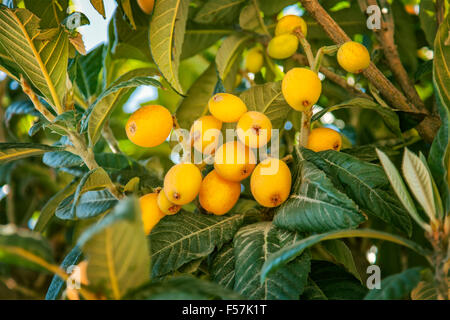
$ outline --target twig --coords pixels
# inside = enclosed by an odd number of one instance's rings
[[[419,133],[426,141],[431,142],[433,139],[440,125],[440,121],[439,117],[432,115],[425,109],[420,109],[409,102],[405,96],[393,85],[375,65],[374,63],[371,63],[367,69],[363,71],[363,75],[379,90],[381,94],[389,103],[392,106],[403,111],[416,112],[422,113],[426,115],[425,119],[416,127]],[[348,36],[319,3],[317,0],[299,0],[303,6],[319,24],[333,41],[337,44],[341,44],[351,40]]]
[[[401,61],[394,39],[394,20],[391,9],[386,1],[381,1],[383,6],[389,9],[387,14],[383,14],[381,21],[381,29],[375,29],[373,30],[383,50],[387,62],[396,80],[407,97],[414,105],[419,110],[425,109],[425,105],[419,96]],[[359,2],[362,10],[365,12],[369,5],[377,5],[377,0],[365,0],[363,4],[362,0]]]
[[[311,47],[309,43],[306,39],[301,30],[301,28],[298,28],[294,30],[294,33],[297,37],[299,41],[303,48],[307,58],[308,63],[311,68],[311,70],[314,66],[315,61],[313,53]]]
[[[311,127],[312,107],[311,109],[302,112],[301,121],[301,126],[300,131],[299,142],[300,146],[305,147],[307,146]]]
[[[102,135],[108,144],[108,145],[113,153],[117,154],[121,153],[121,151],[118,142],[115,137],[109,125],[109,121],[107,121],[103,127],[102,131]]]

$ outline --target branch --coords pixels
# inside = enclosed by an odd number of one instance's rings
[[[102,131],[102,135],[108,144],[108,145],[113,153],[117,154],[121,153],[121,151],[118,142],[115,137],[109,125],[109,121],[107,121],[103,127]]]
[[[372,61],[368,68],[363,71],[363,75],[379,90],[381,94],[389,103],[392,106],[403,111],[413,112],[426,114],[425,118],[417,127],[418,132],[426,141],[431,142],[433,139],[440,125],[440,121],[439,117],[430,114],[428,110],[419,108],[408,101],[406,97],[393,85],[375,65]],[[336,44],[341,44],[351,40],[348,36],[319,3],[317,0],[299,0],[303,6],[318,23]]]

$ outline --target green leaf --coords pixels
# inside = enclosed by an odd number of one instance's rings
[[[240,27],[244,30],[257,32],[261,34],[265,33],[264,32],[261,26],[260,21],[258,15],[262,14],[260,12],[256,10],[255,6],[253,4],[249,4],[242,9],[239,18],[239,23]]]
[[[21,115],[28,114],[30,115],[39,117],[41,115],[34,107],[34,106],[31,101],[27,100],[23,101],[16,101],[10,104],[6,110],[5,113],[4,118],[5,116],[5,122],[6,126],[9,126],[9,124],[14,115]]]
[[[215,59],[220,78],[225,82],[229,77],[233,75],[234,66],[238,64],[242,53],[246,44],[250,40],[250,36],[241,34],[232,34],[225,39],[219,48]],[[234,75],[232,78],[234,84],[235,80]],[[230,88],[226,86],[226,89],[230,91]]]
[[[223,25],[230,24],[237,20],[240,9],[245,2],[245,0],[223,0],[219,1],[215,0],[208,0],[200,9],[197,13],[194,19],[195,22],[205,24],[219,24]]]
[[[304,160],[297,161],[299,173],[295,183],[290,198],[278,209],[274,220],[274,224],[279,227],[293,231],[308,232],[323,232],[333,230],[355,228],[366,219],[359,211],[354,202],[343,193],[336,189],[330,180],[323,171],[319,170],[314,164]]]
[[[100,72],[103,67],[103,61],[104,45],[100,45],[94,49],[84,56],[78,55],[72,68],[75,69],[75,80],[76,84],[84,98],[88,101],[97,95],[97,92],[100,86],[100,80],[99,82]]]
[[[391,184],[397,196],[412,218],[425,230],[430,231],[430,227],[426,225],[418,213],[414,203],[408,190],[403,180],[398,171],[394,165],[390,160],[386,154],[381,151],[377,149],[377,153],[379,157],[380,161]]]
[[[183,89],[179,81],[178,74],[179,63],[182,50],[188,12],[189,0],[160,0],[156,1],[150,26],[150,46],[153,58],[159,69],[165,78],[177,92],[183,94]]]
[[[60,0],[56,1],[52,0],[42,0],[38,1],[32,0],[24,0],[25,7],[30,11],[40,18],[40,25],[41,29],[53,28],[57,28],[67,15],[67,11],[69,0]]]
[[[239,300],[243,299],[240,295],[230,290],[228,290],[215,283],[189,276],[178,276],[163,281],[151,282],[129,293],[125,298],[132,300],[204,300],[211,299],[215,300],[219,299],[230,300]]]
[[[438,300],[437,288],[435,286],[434,281],[431,276],[431,279],[424,279],[418,283],[416,287],[411,291],[411,300]]]
[[[195,259],[209,255],[215,248],[232,239],[239,226],[243,223],[244,215],[239,213],[235,214],[221,216],[207,215],[182,211],[178,214],[164,217],[154,228],[149,236],[151,246],[152,268],[152,276],[157,277],[168,273],[177,269],[186,263]]]
[[[399,200],[392,192],[390,183],[381,166],[365,162],[349,155],[331,150],[318,153],[302,148],[301,153],[307,160],[312,162],[326,173],[330,179],[331,178],[335,184],[340,184],[343,188],[348,196],[355,201],[362,211],[372,215],[394,226],[410,235],[412,231],[412,224],[408,213],[404,208]]]
[[[223,37],[224,37],[234,32],[232,30],[221,28],[189,28],[189,26],[185,32],[185,36],[183,44],[182,53],[180,59],[183,60],[187,58],[191,57],[201,52],[210,47]]]
[[[233,241],[235,258],[235,279],[234,290],[240,293],[250,299],[278,300],[283,299],[298,299],[305,287],[310,269],[310,255],[307,251],[301,256],[290,263],[284,266],[260,282],[261,268],[266,261],[269,255],[277,251],[284,246],[294,243],[301,237],[297,234],[275,228],[271,222],[261,222],[243,227],[236,234]]]
[[[67,151],[55,151],[53,152],[48,152],[44,154],[43,159],[43,163],[50,167],[54,168],[75,167],[83,165],[83,160],[79,156]]]
[[[0,263],[11,264],[39,271],[45,270],[45,264],[49,264],[53,262],[53,256],[51,248],[47,241],[37,233],[32,232],[25,229],[18,229],[13,225],[0,225]]]
[[[208,102],[213,94],[217,79],[216,70],[213,62],[197,80],[196,80],[188,91],[186,97],[181,102],[176,111],[176,116],[181,128],[190,129],[194,121],[204,115],[208,112]]]
[[[134,30],[136,29],[136,25],[132,8],[132,5],[131,0],[118,0],[118,6],[120,7],[124,14],[124,19],[125,17],[132,28]]]
[[[428,170],[424,163],[420,160],[421,159],[406,148],[404,154],[402,168],[403,174],[410,189],[413,194],[431,220],[436,220],[436,209],[433,192],[432,179]]]
[[[63,109],[62,104],[65,94],[66,89],[68,57],[68,36],[62,28],[55,39],[49,40],[39,40],[35,38],[39,35],[39,19],[29,11],[25,9],[10,9],[4,6],[0,8],[0,28],[2,31],[0,34],[0,59],[7,62],[6,68],[13,74],[17,76],[21,74],[25,76],[35,88],[37,88],[52,106],[56,110],[60,113]]]
[[[108,296],[114,299],[121,299],[126,293],[126,292],[143,284],[149,280],[150,259],[148,245],[144,231],[138,201],[133,198],[128,198],[119,202],[115,209],[97,224],[90,227],[81,235],[78,244],[87,258],[88,262],[87,275],[90,282],[93,286],[100,286],[104,288]]]
[[[298,2],[297,0],[281,0],[275,1],[257,0],[258,5],[261,10],[265,15],[266,16],[271,16],[275,14],[278,14],[281,10],[290,5],[294,4]]]
[[[28,157],[33,156],[41,155],[49,151],[54,150],[61,150],[61,147],[57,147],[40,144],[34,143],[0,143],[0,163],[4,163],[10,161]]]
[[[109,117],[120,100],[123,97],[133,89],[140,86],[147,85],[161,87],[161,85],[158,81],[151,77],[155,74],[153,69],[138,69],[129,72],[122,76],[100,95],[94,103],[86,110],[83,128],[88,127],[89,140],[91,145],[95,145],[99,138],[104,124]]]
[[[233,290],[235,281],[235,262],[234,249],[232,243],[228,243],[221,248],[214,257],[210,268],[211,280],[228,289]]]
[[[308,282],[300,299],[301,300],[328,300],[327,296],[326,296],[318,285],[310,278],[309,277]]]
[[[42,209],[41,209],[39,217],[37,221],[33,230],[36,232],[43,232],[49,222],[54,215],[56,210],[59,205],[65,198],[74,193],[77,187],[77,180],[73,180],[73,181],[49,199]]]
[[[264,113],[271,120],[273,129],[282,129],[290,112],[292,111],[291,107],[286,102],[281,91],[281,82],[271,82],[261,85],[256,85],[247,90],[240,95],[241,98],[247,106],[249,111],[258,111]]]
[[[417,266],[416,268],[408,269],[399,274],[392,275],[386,278],[381,281],[381,289],[371,289],[364,299],[367,300],[396,300],[404,298],[409,296],[410,292],[418,285],[421,279],[420,272],[422,268]]]
[[[312,121],[318,120],[324,115],[328,112],[344,109],[352,108],[361,109],[367,109],[372,110],[378,113],[382,118],[387,127],[394,133],[398,136],[401,136],[400,124],[398,116],[393,110],[382,106],[368,99],[362,98],[355,98],[351,100],[338,105],[332,106],[324,109],[317,113],[312,117]]]
[[[420,8],[419,15],[420,23],[421,27],[425,34],[427,40],[430,45],[433,45],[436,37],[437,29],[436,8],[433,0],[422,0],[420,3]]]
[[[98,13],[102,15],[104,19],[106,19],[104,3],[103,4],[103,0],[90,0],[91,5],[95,8]]]
[[[336,239],[357,237],[378,239],[393,242],[411,249],[422,255],[428,254],[429,252],[414,242],[395,235],[379,231],[367,229],[360,229],[356,230],[341,230],[328,232],[326,233],[313,235],[307,238],[303,239],[283,248],[270,256],[264,264],[261,273],[261,280],[263,280],[271,273],[275,271],[279,268],[285,265],[303,253],[304,250],[322,241]]]

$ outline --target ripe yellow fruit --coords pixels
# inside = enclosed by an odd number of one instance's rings
[[[294,32],[294,30],[300,27],[303,34],[306,38],[307,32],[307,25],[303,18],[300,17],[295,15],[286,15],[279,20],[276,26],[275,33],[276,37],[282,34],[289,34]]]
[[[340,151],[342,144],[342,139],[340,134],[336,131],[332,129],[328,128],[316,128],[311,131],[308,139],[307,148],[312,150],[316,152],[327,150],[331,150]]]
[[[148,235],[156,224],[166,215],[159,209],[157,202],[158,193],[154,193],[150,193],[143,196],[139,198],[139,200],[141,211],[144,228],[145,233]]]
[[[363,45],[358,42],[350,41],[341,45],[337,53],[337,59],[339,64],[342,68],[348,72],[355,73],[360,73],[369,66],[370,62],[370,56],[367,48]]]
[[[78,282],[79,280],[79,284],[84,285],[89,285],[89,283],[87,275],[87,268],[88,262],[89,261],[85,260],[79,263],[73,270],[72,274],[71,275],[71,279]],[[69,300],[80,300],[79,294],[77,289],[75,288],[69,288],[69,286],[66,290],[66,295]]]
[[[218,215],[222,215],[230,211],[235,205],[239,198],[241,190],[241,186],[239,182],[228,181],[224,179],[214,170],[205,177],[202,183],[199,195],[199,201],[202,207],[209,212]]]
[[[251,191],[256,201],[261,205],[265,207],[276,207],[283,203],[289,197],[292,180],[290,169],[283,161],[275,158],[267,158],[258,164],[252,174],[250,183],[251,187]]]
[[[251,150],[243,144],[237,141],[231,141],[220,146],[215,155],[215,159],[214,167],[219,175],[226,180],[238,182],[248,177],[254,169],[256,162],[256,157],[252,150]]]
[[[152,13],[154,6],[154,0],[137,0],[137,2],[142,11],[148,15]]]
[[[221,121],[210,115],[206,115],[196,120],[193,124],[191,128],[190,133],[191,142],[196,150],[205,154],[213,154],[215,151],[219,142],[221,133],[222,123]]]
[[[126,132],[129,139],[135,144],[142,147],[154,147],[163,143],[169,135],[173,126],[173,120],[172,116],[168,110],[162,106],[158,105],[149,105],[142,107],[133,113],[128,120],[126,126]]]
[[[180,205],[177,205],[173,203],[168,200],[164,190],[160,190],[157,197],[157,204],[160,210],[166,215],[173,215],[180,211],[181,207]]]
[[[272,124],[270,120],[267,116],[260,112],[254,111],[249,111],[242,116],[239,120],[236,129],[239,140],[247,146],[251,148],[259,148],[267,144],[271,137]]]
[[[299,42],[296,36],[292,34],[282,34],[271,39],[268,45],[267,50],[268,55],[272,58],[277,59],[286,59],[292,56],[296,52],[298,48]]]
[[[168,200],[173,203],[179,205],[184,205],[193,201],[199,192],[202,180],[202,176],[198,167],[191,163],[182,163],[174,166],[168,171],[164,179],[164,187],[163,189]]]
[[[264,63],[264,57],[261,49],[257,47],[255,47],[248,51],[245,61],[245,67],[249,72],[254,73],[258,73],[261,69]]]
[[[318,100],[322,91],[322,84],[317,74],[309,69],[303,68],[294,68],[286,73],[282,81],[282,93],[287,103],[293,108],[298,111],[305,111],[311,108]]]
[[[208,107],[210,112],[214,117],[223,122],[229,123],[233,122],[237,122],[242,115],[247,112],[247,108],[244,102],[238,97],[232,94],[226,93],[218,93],[211,98],[208,103]]]

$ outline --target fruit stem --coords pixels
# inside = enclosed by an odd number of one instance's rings
[[[338,45],[335,45],[331,46],[325,46],[320,48],[317,53],[314,61],[314,65],[313,70],[314,72],[318,73],[321,67],[322,62],[324,54],[329,55],[335,55],[339,47]]]
[[[121,153],[121,151],[118,142],[115,137],[109,125],[109,121],[107,121],[104,126],[102,130],[102,135],[106,141],[108,145],[113,153],[117,154]]]
[[[294,33],[297,37],[304,50],[307,57],[308,63],[311,68],[315,67],[314,66],[315,61],[313,53],[311,47],[309,43],[303,34],[300,27],[299,27],[294,30]]]
[[[310,131],[312,112],[312,108],[308,110],[304,111],[300,114],[302,114],[301,119],[301,124],[299,141],[299,145],[303,147],[307,147]]]
[[[259,24],[260,24],[263,31],[266,35],[270,37],[270,34],[267,28],[261,15],[261,13],[260,9],[256,0],[252,0],[253,4],[254,7],[258,17]]]

